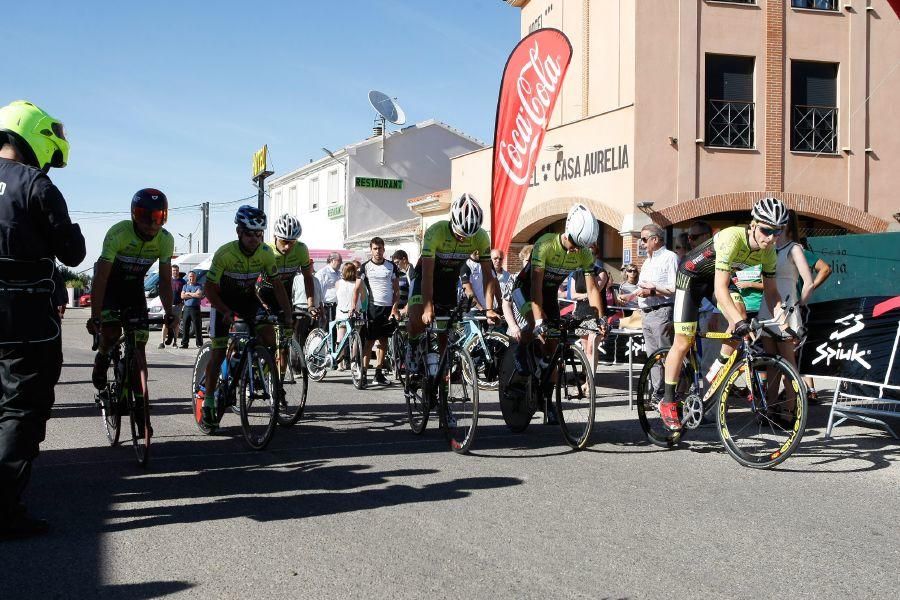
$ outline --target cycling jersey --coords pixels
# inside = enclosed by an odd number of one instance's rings
[[[219,285],[222,298],[251,297],[255,296],[255,284],[257,277],[261,274],[271,278],[278,273],[275,254],[272,248],[266,244],[261,244],[252,255],[245,255],[239,245],[239,241],[235,240],[220,247],[214,254],[210,268],[207,273],[207,281]]]
[[[761,264],[763,277],[775,278],[777,256],[774,246],[767,249],[751,250],[749,246],[749,230],[742,226],[735,226],[721,230],[711,238],[687,254],[679,271],[690,277],[698,277],[706,279],[713,279],[715,270],[732,272]]]
[[[298,241],[290,250],[287,254],[283,254],[279,252],[274,242],[270,245],[273,251],[278,272],[278,277],[282,282],[289,297],[292,297],[292,289],[294,278],[301,269],[312,265],[307,245]]]
[[[124,220],[111,227],[104,238],[100,259],[114,264],[109,278],[114,284],[108,284],[108,288],[117,284],[135,282],[142,286],[143,278],[154,262],[159,261],[161,270],[169,264],[174,251],[174,237],[165,229],[161,229],[153,239],[145,241],[136,233],[132,220]]]
[[[448,220],[442,220],[434,224],[425,232],[420,260],[416,266],[413,289],[411,293],[410,304],[421,304],[421,273],[422,258],[434,258],[433,287],[433,303],[450,306],[456,304],[456,292],[460,268],[476,249],[479,254],[479,261],[490,261],[490,240],[484,229],[479,229],[474,236],[460,240],[453,234]]]
[[[587,273],[595,273],[597,269],[594,264],[594,258],[590,248],[583,248],[571,253],[563,247],[558,233],[548,233],[541,236],[534,245],[530,261],[517,276],[511,296],[513,303],[522,315],[531,315],[531,300],[535,297],[531,287],[532,268],[536,267],[544,269],[544,274],[541,295],[541,306],[546,317],[551,320],[559,319],[558,289],[562,282],[574,271],[583,270]]]

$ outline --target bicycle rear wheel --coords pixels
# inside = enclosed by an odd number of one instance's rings
[[[556,393],[556,409],[560,426],[567,443],[574,449],[579,450],[585,448],[591,435],[596,410],[593,372],[589,361],[581,348],[574,345],[566,345],[562,359],[563,372],[557,375],[558,379],[555,389]],[[583,392],[587,388],[587,395]]]
[[[274,359],[264,345],[258,345],[251,349],[248,348],[246,358],[247,363],[241,371],[238,389],[241,425],[243,434],[249,446],[255,450],[263,450],[271,440],[277,421],[277,403],[275,399],[281,397],[281,387]]]
[[[216,431],[217,425],[206,425],[203,421],[202,417],[203,399],[197,397],[197,393],[202,386],[204,390],[204,394],[214,394],[213,390],[206,389],[206,372],[207,366],[210,360],[211,346],[211,342],[207,341],[201,347],[198,351],[194,367],[192,379],[191,395],[192,411],[195,425],[199,431],[205,435],[209,435]]]
[[[328,333],[324,330],[320,328],[315,328],[307,337],[304,347],[304,353],[307,371],[311,379],[317,382],[322,380],[327,372],[328,358]]]
[[[347,352],[349,353],[350,371],[353,384],[356,389],[363,389],[364,385],[362,380],[363,376],[363,343],[358,330],[353,330],[347,342]]]
[[[646,360],[639,379],[637,391],[637,409],[639,421],[642,429],[649,442],[660,447],[667,448],[675,446],[681,438],[681,431],[671,431],[664,425],[659,410],[659,405],[664,396],[664,366],[669,349],[665,348],[654,353]],[[677,388],[675,394],[685,398],[693,392],[693,369],[687,359],[685,359]]]
[[[284,426],[292,426],[300,419],[304,411],[308,390],[308,375],[302,350],[297,340],[291,340],[288,355],[288,359],[284,369],[281,373],[281,383],[282,393],[278,408],[278,424]]]
[[[753,358],[748,368],[747,360],[735,364],[726,376],[719,399],[717,418],[720,437],[728,453],[743,466],[762,469],[771,468],[787,459],[800,443],[804,432],[807,418],[807,393],[806,386],[796,369],[781,357],[766,355],[758,355]]]
[[[109,382],[104,389],[97,392],[97,400],[100,404],[100,409],[106,435],[111,446],[115,446],[119,440],[121,428],[121,408],[119,407],[120,397],[120,382],[115,380],[116,369],[114,368],[114,364],[111,360],[110,366],[107,370],[107,381]]]
[[[472,358],[464,348],[453,347],[448,350],[446,371],[439,383],[440,417],[442,427],[452,450],[458,453],[468,453],[474,439],[478,418],[478,391],[476,370]]]
[[[515,374],[515,360],[516,344],[512,344],[502,356],[498,373],[498,393],[502,416],[508,428],[514,433],[524,432],[528,427],[536,411],[536,405],[528,400],[534,386],[530,376],[526,377]]]
[[[511,343],[507,335],[499,332],[488,332],[483,334],[484,343],[488,349],[487,354],[476,336],[466,347],[472,358],[476,368],[478,385],[479,389],[486,390],[498,390],[499,376],[499,366],[506,351]]]

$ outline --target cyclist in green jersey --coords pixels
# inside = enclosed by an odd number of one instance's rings
[[[276,277],[281,280],[289,299],[293,298],[294,279],[298,272],[302,273],[309,315],[314,319],[317,315],[317,309],[315,305],[312,263],[307,246],[299,240],[302,230],[299,220],[286,212],[273,224],[274,242],[269,244],[274,252],[278,272]],[[256,292],[260,300],[266,308],[276,313],[279,312],[271,278],[261,275],[257,280]],[[293,318],[294,336],[302,347],[305,341],[310,320]],[[288,358],[286,349],[277,357],[283,366]]]
[[[697,328],[698,308],[704,297],[714,296],[720,310],[729,322],[727,331],[741,337],[749,333],[745,307],[739,293],[731,289],[733,272],[761,264],[764,290],[764,301],[772,308],[775,319],[781,316],[781,299],[776,286],[776,263],[775,238],[788,223],[788,211],[783,202],[773,197],[765,197],[756,203],[751,212],[752,219],[749,227],[736,226],[724,229],[688,253],[678,270],[674,311],[674,342],[666,358],[663,398],[659,406],[660,415],[666,427],[678,431],[681,427],[675,395],[675,389],[681,373],[682,363],[692,344]],[[723,343],[719,360],[723,365],[735,349],[736,343]]]
[[[418,356],[418,341],[426,326],[431,324],[437,314],[446,315],[457,303],[457,285],[461,265],[467,260],[474,251],[478,251],[483,274],[485,297],[491,298],[495,297],[497,283],[490,260],[490,239],[482,227],[483,212],[474,196],[464,193],[451,204],[450,219],[438,221],[425,232],[420,260],[416,266],[408,304],[408,329],[410,342],[408,346],[407,363],[411,373],[416,373],[421,364],[422,357]],[[500,317],[490,308],[485,314],[491,324]]]
[[[522,376],[528,373],[524,352],[529,342],[535,337],[541,338],[548,331],[548,325],[560,318],[560,311],[558,303],[558,289],[571,273],[581,268],[586,273],[585,282],[590,306],[597,311],[597,323],[604,329],[605,300],[595,277],[589,275],[595,273],[595,262],[590,246],[597,241],[600,230],[599,223],[587,207],[577,203],[569,210],[563,234],[547,233],[538,238],[532,251],[530,263],[518,274],[511,295],[511,300],[528,324],[520,332],[520,340],[516,350],[516,372]],[[546,352],[551,355],[556,350],[556,342],[548,339]],[[547,415],[548,422],[555,422],[555,415]]]
[[[91,316],[86,325],[91,334],[100,334],[99,348],[94,361],[92,382],[98,390],[106,386],[110,351],[121,335],[121,318],[128,309],[141,311],[146,317],[147,309],[143,286],[144,276],[155,261],[159,261],[159,289],[166,320],[169,324],[173,320],[172,305],[171,269],[170,264],[174,249],[174,238],[163,226],[167,219],[168,202],[165,194],[155,188],[140,189],[133,197],[131,204],[131,220],[119,222],[110,229],[105,236],[100,257],[96,263],[91,298]],[[136,361],[146,376],[145,346],[150,332],[145,329],[136,332]]]
[[[206,392],[199,391],[197,400],[203,400],[202,418],[206,424],[214,424],[215,399],[212,391],[216,389],[221,362],[225,356],[229,330],[236,314],[252,323],[262,308],[255,289],[257,279],[261,274],[271,279],[276,300],[282,312],[281,317],[287,335],[291,335],[291,307],[281,279],[277,277],[278,269],[274,252],[271,247],[263,243],[262,239],[266,224],[266,216],[263,210],[244,204],[238,210],[234,219],[238,239],[221,246],[215,253],[208,271],[204,291],[211,304],[210,325],[211,352],[206,371]],[[274,346],[274,332],[270,326],[257,329],[260,340],[267,346]]]

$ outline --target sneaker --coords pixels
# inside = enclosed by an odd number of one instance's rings
[[[158,349],[163,349],[167,346],[166,345],[165,343],[161,343],[158,345]]]
[[[359,380],[359,389],[366,389],[368,384],[366,370],[364,369],[360,369]]]
[[[180,344],[179,348],[180,347],[182,349],[188,349],[188,345],[186,344]]]
[[[107,371],[109,367],[110,361],[109,355],[98,352],[95,356],[92,374],[92,383],[97,390],[100,390],[106,387],[107,383]]]
[[[374,382],[380,385],[389,385],[389,382],[383,373],[381,369],[376,369],[374,377]]]
[[[681,429],[682,425],[678,413],[677,402],[663,402],[659,404],[659,413],[666,428],[672,431],[677,431]]]

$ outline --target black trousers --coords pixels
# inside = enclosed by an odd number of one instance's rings
[[[23,492],[29,481],[32,462],[39,454],[39,444],[45,439],[46,427],[55,399],[54,389],[60,377],[62,362],[61,338],[48,342],[0,349],[0,520],[5,520],[16,511]]]
[[[202,345],[202,318],[201,311],[199,306],[184,306],[182,313],[182,324],[181,322],[182,333],[181,346],[187,347],[188,343],[190,330],[190,325],[193,324],[195,338],[197,346]]]

